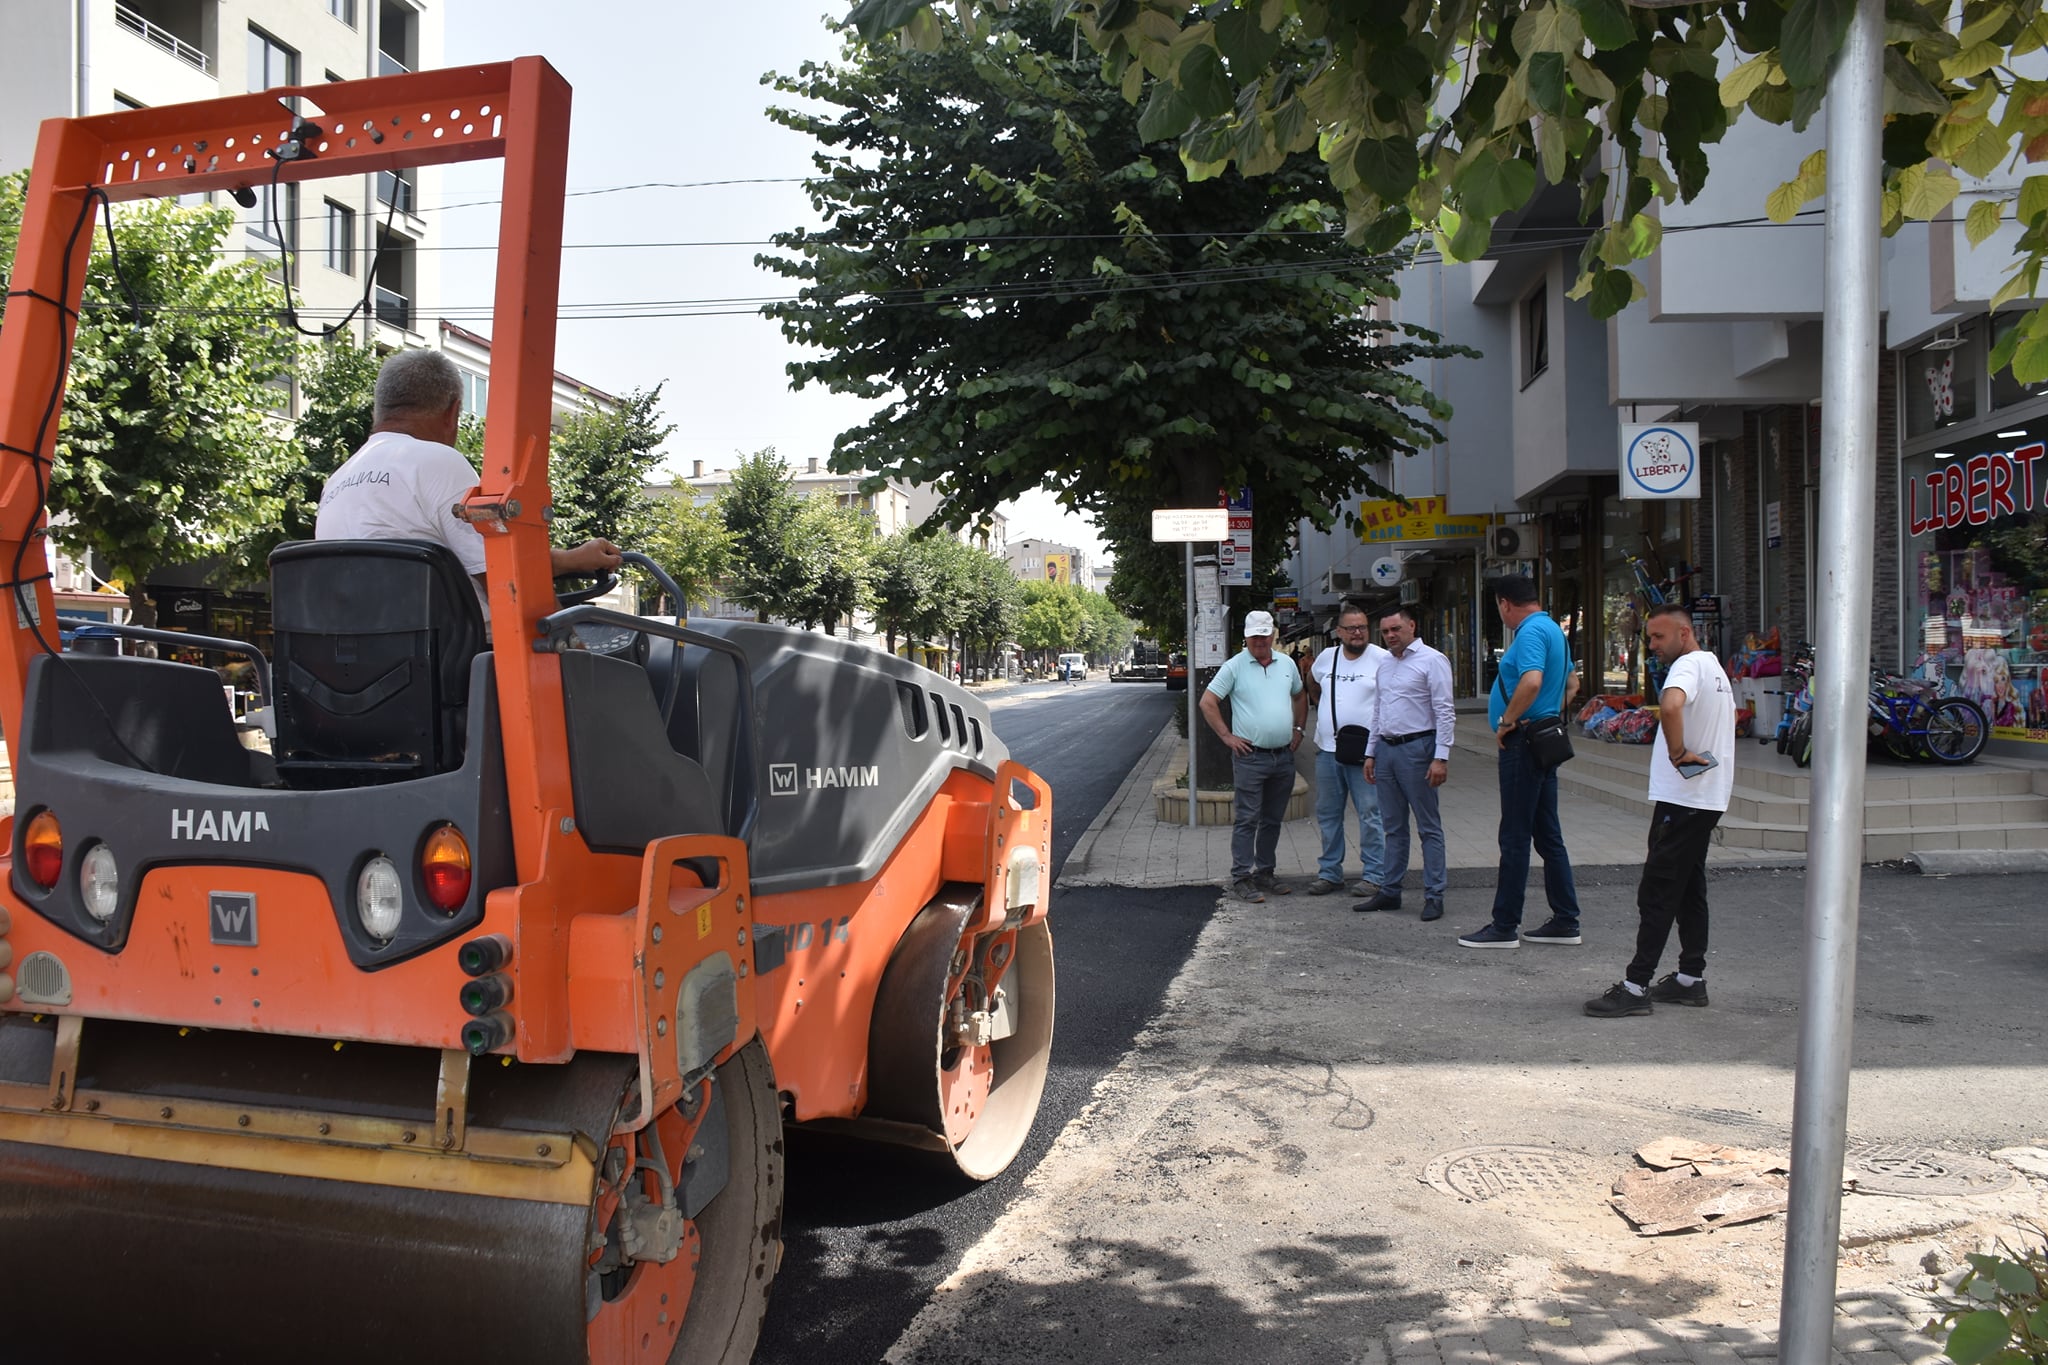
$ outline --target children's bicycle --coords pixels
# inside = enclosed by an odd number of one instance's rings
[[[1652,569],[1661,571],[1662,565],[1653,565],[1644,558],[1624,553],[1624,559],[1634,576],[1636,585],[1631,594],[1635,606],[1637,649],[1644,662],[1645,697],[1654,698],[1661,694],[1666,668],[1649,645],[1648,624],[1651,611],[1665,603],[1684,602],[1688,584],[1702,573],[1697,569],[1685,569],[1659,577]]]

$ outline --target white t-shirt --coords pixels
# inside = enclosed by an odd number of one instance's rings
[[[1681,657],[1671,665],[1663,684],[1665,690],[1680,689],[1687,698],[1683,713],[1683,732],[1686,748],[1696,754],[1712,754],[1718,765],[1689,779],[1682,776],[1671,761],[1666,742],[1661,733],[1653,740],[1648,793],[1652,802],[1668,802],[1702,810],[1727,811],[1733,791],[1735,755],[1735,707],[1731,685],[1717,657],[1707,650],[1696,650]]]
[[[1315,709],[1316,720],[1315,737],[1319,750],[1334,752],[1336,727],[1331,722],[1333,695],[1339,725],[1371,725],[1377,698],[1377,675],[1382,662],[1389,657],[1388,650],[1370,642],[1357,660],[1345,658],[1340,647],[1334,645],[1320,653],[1311,664],[1311,676],[1321,690]]]
[[[449,548],[471,576],[485,573],[485,546],[480,532],[451,511],[478,483],[478,475],[465,456],[453,447],[394,432],[378,432],[325,481],[316,522],[316,539],[405,539],[437,542]]]

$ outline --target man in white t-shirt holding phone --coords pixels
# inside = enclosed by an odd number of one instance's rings
[[[1649,793],[1654,806],[1646,859],[1638,889],[1640,923],[1636,950],[1624,980],[1585,1004],[1586,1013],[1598,1018],[1651,1014],[1654,1002],[1702,1007],[1709,1003],[1705,982],[1708,924],[1705,865],[1712,835],[1732,796],[1735,725],[1733,690],[1719,660],[1696,640],[1689,609],[1675,603],[1653,608],[1646,625],[1650,646],[1668,669],[1660,696],[1660,728],[1651,759]],[[1651,984],[1654,973],[1675,922],[1680,944],[1678,970]]]

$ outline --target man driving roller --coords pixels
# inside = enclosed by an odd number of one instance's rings
[[[462,390],[459,370],[443,354],[423,348],[396,351],[383,363],[376,381],[372,432],[361,448],[325,481],[316,522],[315,539],[398,539],[430,541],[447,546],[470,575],[488,614],[484,541],[479,531],[452,511],[478,483],[476,471],[454,444],[461,419]],[[593,537],[573,549],[551,549],[552,573],[557,577],[603,573],[621,563],[619,548],[608,540]]]

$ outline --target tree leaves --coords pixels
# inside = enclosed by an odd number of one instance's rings
[[[1980,1365],[2004,1346],[2010,1335],[2009,1324],[2004,1314],[1994,1309],[1981,1309],[1964,1315],[1957,1322],[1947,1341],[1946,1354],[1958,1365]]]
[[[1610,51],[1625,47],[1636,39],[1635,27],[1622,0],[1562,0],[1579,18],[1585,35],[1599,51]]]
[[[1960,183],[1952,173],[1945,170],[1929,171],[1923,163],[1904,167],[1898,174],[1898,189],[1901,199],[1901,210],[1906,218],[1918,221],[1931,221],[1953,202],[1962,189]]]
[[[2001,221],[2003,201],[1995,200],[1981,200],[1971,206],[1967,213],[1965,229],[1967,238],[1973,247],[1979,245],[1997,231]]]
[[[1843,41],[1855,8],[1855,0],[1792,0],[1782,31],[1780,58],[1786,77],[1794,87],[1816,87],[1822,84],[1828,67]]]
[[[1360,181],[1384,201],[1391,203],[1401,202],[1420,177],[1420,163],[1418,151],[1412,139],[1384,139],[1361,139],[1353,154],[1353,164]]]
[[[1490,152],[1477,157],[1452,179],[1461,209],[1466,215],[1492,220],[1527,203],[1537,187],[1537,174],[1533,166],[1512,156]]]

